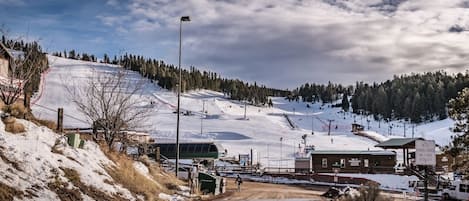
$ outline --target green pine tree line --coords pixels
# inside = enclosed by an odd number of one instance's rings
[[[252,84],[236,79],[232,79],[222,78],[218,73],[207,71],[202,71],[192,66],[188,69],[182,69],[182,91],[201,89],[206,89],[221,92],[232,99],[242,101],[247,101],[252,104],[259,105],[272,105],[268,97],[271,96],[286,96],[290,92],[287,90],[281,90],[267,87],[264,85],[259,85],[255,82]],[[116,56],[112,59],[105,53],[103,59],[99,62],[120,65],[126,69],[138,72],[144,77],[156,81],[160,87],[170,90],[177,90],[179,71],[177,67],[171,64],[167,64],[163,61],[144,57],[139,55],[127,54],[118,57]],[[96,61],[96,57],[91,54],[82,53],[81,55],[76,53],[76,51],[72,51],[56,52],[52,55],[74,59],[90,61]]]
[[[41,73],[48,69],[48,60],[46,55],[43,51],[41,47],[36,41],[30,42],[25,42],[22,40],[13,40],[9,39],[2,34],[2,42],[7,48],[29,54],[27,59],[38,61],[32,67],[27,65],[33,65],[29,62],[25,62],[25,65],[21,67],[29,69],[32,68],[34,69],[33,74],[29,81],[24,87],[24,91],[27,96],[32,96],[32,93],[37,92],[39,89],[41,78]]]
[[[362,82],[357,82],[352,99],[352,108],[355,113],[364,112],[372,115],[377,119],[383,119],[387,120],[394,119],[406,119],[412,122],[417,123],[447,118],[447,104],[450,99],[456,97],[458,92],[464,88],[469,86],[469,73],[459,73],[455,75],[449,75],[444,72],[431,72],[423,74],[416,74],[396,76],[391,80],[380,83],[366,84]]]

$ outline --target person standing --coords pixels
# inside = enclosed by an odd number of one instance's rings
[[[236,179],[235,182],[237,185],[237,190],[239,193],[241,189],[240,185],[241,187],[242,181],[242,180],[239,174],[238,174]]]

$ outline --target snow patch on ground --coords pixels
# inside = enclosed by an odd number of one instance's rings
[[[21,191],[32,190],[36,193],[39,198],[46,200],[58,200],[58,197],[53,192],[48,189],[47,184],[53,181],[57,174],[63,181],[67,181],[63,173],[60,169],[62,167],[74,169],[79,173],[81,182],[86,185],[91,186],[110,195],[117,193],[130,200],[135,200],[129,191],[118,185],[113,185],[103,182],[106,180],[113,181],[104,168],[106,166],[115,164],[108,159],[95,143],[86,141],[83,149],[79,149],[68,146],[64,138],[45,127],[40,127],[27,121],[21,120],[17,120],[26,126],[26,133],[16,134],[12,134],[4,131],[4,124],[0,121],[0,145],[2,148],[2,152],[8,160],[18,162],[18,169],[6,161],[0,160],[0,176],[5,184],[16,188]],[[56,150],[63,153],[52,153],[54,145]]]
[[[343,173],[339,173],[338,176],[350,177],[357,178],[363,178],[374,181],[380,183],[380,188],[383,189],[390,190],[403,191],[410,191],[414,190],[409,187],[409,182],[412,181],[418,181],[419,179],[415,176],[406,176],[387,174],[359,174]],[[323,175],[335,175],[333,174],[323,173],[325,174]]]

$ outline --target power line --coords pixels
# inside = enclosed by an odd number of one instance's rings
[[[70,118],[81,122],[84,123],[88,124],[89,122],[86,121],[78,118],[71,115],[67,114],[64,113],[64,116],[66,116]],[[36,103],[34,103],[32,104],[42,108],[50,111],[58,113],[56,112],[59,112],[55,109],[50,108],[46,106],[40,105]]]

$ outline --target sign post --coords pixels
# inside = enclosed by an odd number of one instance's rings
[[[428,201],[428,166],[435,166],[436,164],[435,143],[433,140],[417,140],[416,142],[415,140],[416,154],[416,165],[420,165],[424,166],[425,173],[424,186],[425,186],[424,199],[426,201]]]
[[[334,176],[334,181],[335,185],[333,186],[336,186],[339,181],[338,180],[338,176],[336,175],[340,172],[340,168],[333,168]]]

